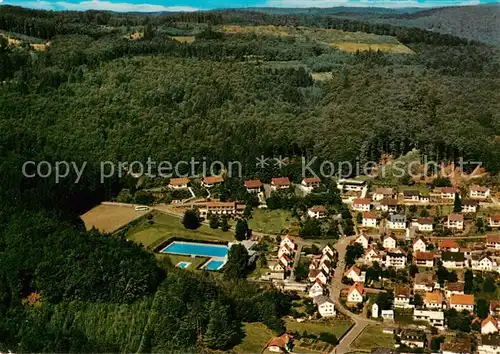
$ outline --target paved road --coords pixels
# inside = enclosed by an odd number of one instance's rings
[[[332,279],[330,291],[330,296],[335,303],[338,311],[346,316],[350,317],[354,321],[354,325],[342,339],[332,353],[339,354],[347,353],[351,351],[350,346],[365,328],[369,323],[380,323],[375,321],[367,319],[360,315],[356,315],[345,308],[340,302],[340,297],[341,291],[345,286],[342,282],[342,280],[345,268],[345,262],[344,260],[347,246],[358,237],[356,236],[352,236],[348,237],[342,238],[334,245],[338,253],[338,260],[333,279]]]

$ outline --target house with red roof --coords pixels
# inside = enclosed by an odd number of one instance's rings
[[[500,228],[500,214],[495,214],[497,215],[493,215],[489,216],[488,221],[489,226],[493,228]]]
[[[371,199],[367,198],[358,198],[353,201],[353,210],[360,211],[370,211],[371,205]]]
[[[182,177],[184,178],[171,178],[169,181],[169,188],[172,189],[183,189],[188,188],[189,182],[190,184],[190,179],[186,177]]]
[[[365,272],[362,272],[358,267],[354,266],[353,266],[347,270],[344,274],[345,277],[355,282],[364,282],[365,280]]]
[[[327,210],[325,206],[321,205],[317,205],[308,209],[307,213],[309,217],[319,219],[326,217],[326,212]]]
[[[303,178],[301,182],[301,185],[306,188],[310,190],[312,190],[315,188],[319,187],[321,183],[321,179],[318,177],[310,177],[306,178]]]
[[[460,247],[456,241],[452,240],[444,240],[439,242],[439,250],[441,251],[458,252],[460,251]]]
[[[497,333],[499,332],[497,320],[490,314],[489,313],[488,317],[481,322],[481,334],[490,334]]]
[[[263,183],[258,179],[254,179],[252,180],[248,180],[244,181],[244,186],[249,193],[258,193],[260,192],[262,187],[263,187]]]
[[[427,248],[425,241],[422,237],[418,237],[414,240],[413,245],[413,252],[426,252],[426,248]]]
[[[473,199],[486,200],[490,195],[490,190],[488,187],[476,185],[474,185],[470,187],[469,193],[469,197]]]
[[[458,189],[454,187],[442,187],[440,188],[439,189],[440,197],[443,199],[454,199],[455,197],[455,193],[459,192],[458,191]]]
[[[444,225],[448,228],[458,230],[463,230],[464,226],[464,215],[460,214],[453,213],[448,215],[446,224]]]
[[[350,287],[347,296],[347,302],[350,303],[359,303],[363,302],[365,291],[363,284],[360,282],[356,283]]]
[[[272,352],[281,353],[291,353],[293,348],[293,344],[294,338],[293,336],[286,333],[278,337],[273,338],[269,341],[266,344],[264,349],[267,349]]]
[[[201,183],[203,187],[210,188],[220,184],[224,182],[224,180],[222,176],[208,176],[203,178]]]
[[[277,178],[272,178],[271,187],[272,190],[284,189],[288,189],[291,185],[291,183],[288,177],[275,177]]]
[[[362,226],[365,227],[377,227],[377,213],[375,212],[365,212],[363,213]]]
[[[498,235],[487,235],[486,238],[486,246],[491,248],[500,249],[500,234],[496,234]]]

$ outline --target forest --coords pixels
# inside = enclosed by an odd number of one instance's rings
[[[100,202],[114,197],[128,181],[113,176],[100,183],[99,168],[102,161],[186,160],[205,157],[209,161],[241,161],[245,178],[261,177],[265,181],[278,174],[300,179],[299,157],[317,157],[320,161],[377,161],[384,154],[400,156],[415,148],[436,161],[450,161],[461,158],[479,161],[493,173],[500,172],[500,84],[498,47],[419,29],[372,23],[315,14],[267,14],[255,11],[227,11],[181,14],[142,15],[99,12],[50,12],[0,6],[0,14],[0,84],[0,351],[37,352],[160,352],[231,348],[242,339],[241,322],[263,322],[278,333],[283,327],[281,317],[290,311],[290,296],[271,289],[261,290],[242,279],[219,279],[207,274],[181,273],[130,242],[96,232],[86,232],[78,215]],[[256,34],[228,34],[219,29],[224,25],[304,26],[314,29],[329,29],[392,36],[415,54],[398,54],[379,51],[345,52],[314,39]],[[70,161],[88,164],[79,184],[69,177],[57,183],[52,179],[23,177],[20,166],[27,161]],[[270,157],[287,156],[291,163],[284,169],[256,170],[255,158],[262,155]],[[11,36],[27,43],[34,40],[49,44],[39,52],[26,45],[12,46],[4,36]],[[315,80],[316,73],[327,73],[328,80]],[[189,43],[176,40],[177,36],[194,37]],[[138,31],[140,38],[130,38]]]

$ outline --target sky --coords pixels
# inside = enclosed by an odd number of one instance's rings
[[[268,7],[297,7],[301,8],[308,7],[317,7],[319,8],[341,6],[356,7],[386,7],[391,8],[414,7],[419,7],[423,8],[449,6],[464,5],[473,5],[498,2],[500,0],[0,0],[0,5],[14,5],[38,9],[55,10],[75,10],[82,11],[90,9],[123,12],[135,11],[140,12],[175,11],[188,11],[207,10],[223,8]]]

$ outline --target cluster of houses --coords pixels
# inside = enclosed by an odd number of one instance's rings
[[[334,303],[328,295],[328,285],[332,276],[334,275],[334,267],[337,255],[333,247],[326,245],[319,254],[313,255],[309,267],[308,279],[311,284],[308,290],[308,295],[312,298],[315,305],[317,306],[319,314],[323,317],[328,317],[335,316],[336,314]]]
[[[412,261],[417,267],[433,268],[440,262],[443,267],[451,270],[468,268],[479,271],[485,271],[500,272],[500,268],[494,257],[489,254],[491,252],[478,251],[472,251],[471,249],[460,247],[456,241],[452,240],[446,240],[440,241],[437,249],[429,250],[429,246],[425,238],[419,236],[413,241],[412,248]],[[365,251],[363,257],[358,261],[363,264],[370,265],[376,262],[388,268],[402,269],[406,267],[409,258],[407,253],[400,247],[398,247],[398,240],[396,236],[392,234],[384,237],[380,246],[365,234],[360,234],[355,242],[361,244]],[[500,235],[488,235],[486,238],[486,247],[491,248],[491,251],[500,249]]]
[[[266,274],[262,276],[262,280],[285,280],[285,273],[293,270],[296,257],[300,257],[300,251],[302,246],[303,240],[299,237],[288,235],[282,237],[278,249],[277,256],[267,256],[267,265],[270,271]]]

